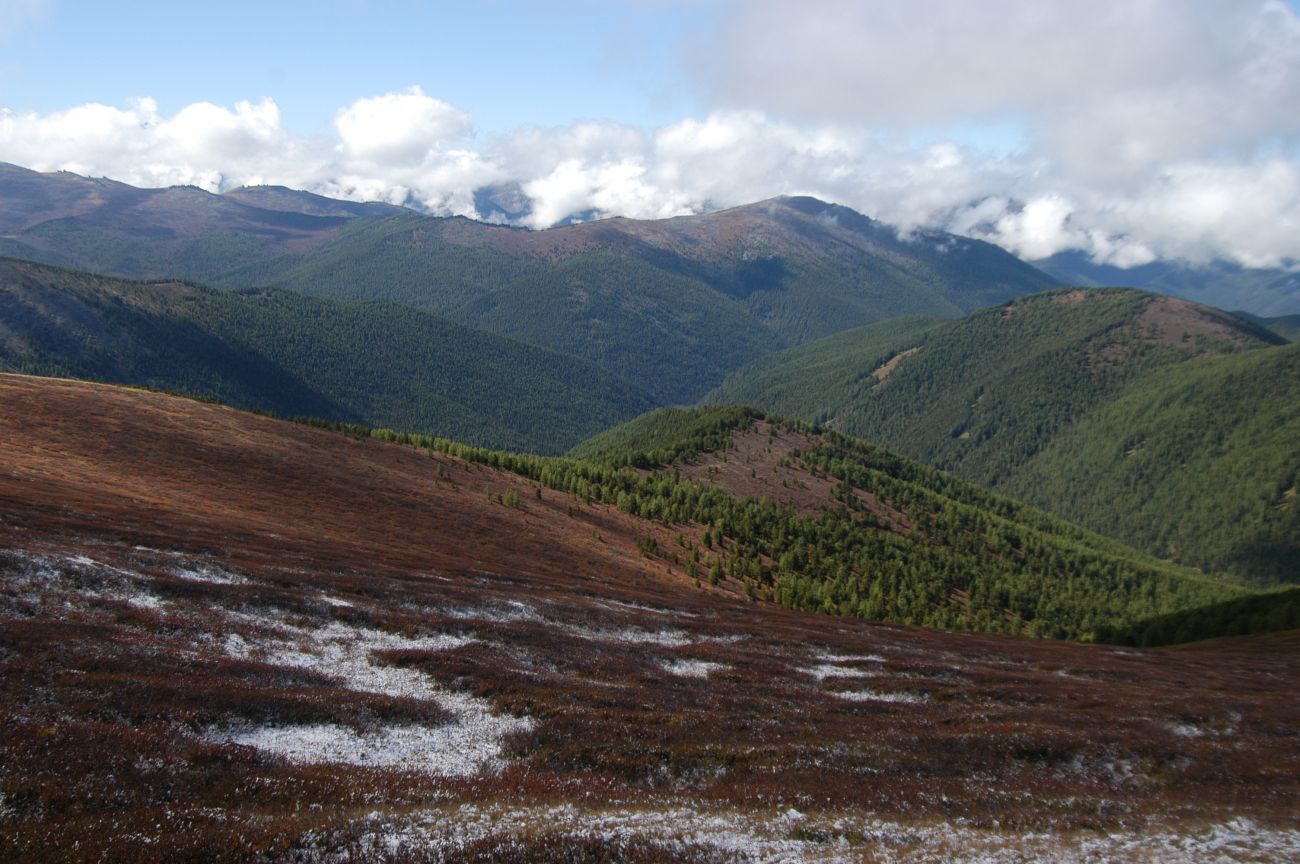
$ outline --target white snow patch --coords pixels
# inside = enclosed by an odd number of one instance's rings
[[[1166,724],[1166,729],[1179,737],[1191,738],[1200,737],[1205,734],[1203,730],[1196,726],[1188,723],[1178,722]]]
[[[644,644],[665,647],[679,647],[691,644],[692,640],[685,632],[678,630],[667,630],[649,631],[636,628],[617,630],[598,630],[590,628],[572,626],[567,629],[584,639],[632,644]]]
[[[103,595],[110,599],[121,600],[136,608],[158,611],[164,609],[167,605],[166,601],[149,592],[141,590],[129,591],[130,590]]]
[[[828,678],[859,678],[872,677],[880,674],[874,671],[829,664],[820,664],[816,666],[800,669],[802,673],[813,677],[820,682]]]
[[[638,603],[613,599],[600,600],[601,605],[649,613],[661,616],[694,618],[699,616],[695,613],[682,610],[654,607]]]
[[[532,621],[545,622],[544,618],[531,605],[517,601],[510,601],[500,605],[488,607],[454,608],[439,610],[444,614],[452,618],[485,621],[495,623],[509,623],[519,621]]]
[[[841,655],[828,652],[820,652],[813,656],[826,663],[835,664],[862,662],[884,663],[887,662],[885,658],[875,654],[855,655]]]
[[[188,581],[201,582],[213,584],[230,585],[246,584],[249,580],[238,574],[229,572],[217,567],[209,565],[201,565],[191,568],[176,567],[169,571],[173,576]]]
[[[350,608],[354,606],[353,603],[345,599],[322,594],[320,598],[323,602],[333,607],[340,608]]]
[[[918,694],[895,692],[885,692],[866,690],[860,691],[835,691],[833,695],[839,698],[851,701],[872,701],[917,704],[926,702],[928,697]]]
[[[728,665],[712,662],[689,659],[675,659],[661,664],[662,668],[671,674],[683,677],[698,678],[707,678],[712,672],[727,669]]]
[[[348,689],[400,697],[431,699],[441,696],[442,690],[423,673],[416,670],[371,665],[370,654],[377,651],[406,650],[444,651],[473,642],[471,637],[442,634],[428,637],[412,638],[377,630],[333,622],[315,630],[293,627],[284,628],[297,640],[278,640],[261,645],[262,660],[270,664],[308,670],[337,679]]]
[[[223,649],[228,656],[239,658],[247,658],[250,653],[250,647],[245,639],[237,633],[229,633],[225,638],[222,645]]]
[[[361,766],[396,767],[446,776],[466,776],[491,767],[499,760],[501,743],[506,735],[532,728],[532,720],[493,714],[488,701],[445,689],[419,670],[373,665],[372,652],[396,650],[442,651],[469,644],[473,638],[444,634],[415,638],[335,622],[314,630],[284,625],[283,632],[294,638],[270,640],[251,650],[243,638],[227,636],[225,648],[232,656],[257,656],[268,664],[307,670],[332,678],[349,690],[431,701],[453,716],[450,723],[433,728],[396,724],[365,734],[331,724],[321,724],[208,731],[208,739],[253,746],[298,762],[341,763]]]
[[[514,730],[513,718],[491,717],[493,728],[485,728],[484,722],[466,723],[460,722],[432,728],[415,725],[386,725],[373,732],[360,733],[350,728],[333,724],[264,727],[229,733],[222,738],[229,743],[253,747],[299,764],[339,763],[357,766],[397,769],[448,776],[471,776],[499,757],[499,737]]]
[[[1188,861],[1265,862],[1296,860],[1300,853],[1300,831],[1264,829],[1244,817],[1206,828],[1157,827],[1106,834],[1023,833],[981,830],[952,822],[907,824],[860,813],[823,813],[810,817],[793,808],[783,813],[713,811],[686,806],[669,809],[584,809],[571,804],[535,808],[466,804],[456,808],[434,810],[395,818],[376,812],[362,819],[358,848],[395,854],[403,850],[456,849],[494,835],[528,836],[547,830],[610,840],[640,836],[669,844],[694,843],[761,864],[876,861],[897,864],[943,861],[955,864],[1022,864],[1026,861],[1065,864],[1087,861],[1141,861],[1153,864],[1183,864]],[[797,839],[791,832],[803,827],[825,839]]]

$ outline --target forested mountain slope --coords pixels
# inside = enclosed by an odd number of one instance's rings
[[[729,557],[708,573],[743,579],[748,593],[796,608],[926,624],[1082,638],[1121,619],[1133,623],[1160,613],[1155,607],[1191,608],[1198,598],[1221,591],[1239,595],[1239,590],[1164,562],[866,442],[765,416],[743,407],[662,409],[586,441],[570,455],[613,466],[632,466],[662,484],[667,501],[649,506],[629,500],[630,511],[675,521],[692,511],[681,511],[672,492],[682,477],[751,502],[740,510],[704,514]]]
[[[129,278],[190,280],[232,288],[276,286],[335,299],[390,300],[527,342],[585,358],[650,390],[660,402],[694,401],[732,370],[769,352],[855,326],[907,313],[950,317],[1056,284],[1051,278],[991,244],[936,232],[918,232],[901,239],[895,229],[847,209],[807,198],[782,198],[715,213],[653,221],[612,219],[539,231],[490,225],[461,218],[434,218],[398,208],[340,202],[282,188],[261,187],[214,195],[187,186],[152,191],[64,174],[44,175],[0,165],[0,253]]]
[[[394,304],[334,302],[280,290],[223,291],[186,284],[129,282],[8,259],[0,259],[0,365],[10,370],[67,375],[181,391],[261,410],[429,432],[496,447],[558,453],[595,431],[642,412],[652,404],[648,393],[579,359],[536,348]]]
[[[991,488],[1000,489],[1150,551],[1227,575],[1262,581],[1292,578],[1300,532],[1283,496],[1294,485],[1300,438],[1294,431],[1300,408],[1300,377],[1294,373],[1294,349],[1270,347],[1283,340],[1268,331],[1222,312],[1175,299],[1122,289],[1064,290],[1033,296],[926,329],[921,321],[886,322],[778,354],[732,376],[708,401],[747,403],[817,422],[883,444]],[[1128,454],[1140,438],[1154,443],[1143,455]]]

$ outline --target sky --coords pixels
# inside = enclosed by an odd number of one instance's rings
[[[909,230],[931,226],[993,241],[1030,260],[1077,249],[1101,263],[1133,267],[1159,258],[1292,268],[1300,265],[1300,21],[1295,0],[889,0],[459,0],[229,0],[220,4],[103,0],[0,0],[0,160],[43,171],[64,170],[146,186],[193,184],[215,192],[259,183],[280,184],[338,197],[406,203],[439,214],[479,215],[475,190],[497,188],[529,227],[543,228],[574,214],[660,218],[733,206],[784,194],[813,194]]]

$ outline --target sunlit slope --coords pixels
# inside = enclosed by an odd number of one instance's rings
[[[1218,573],[1256,580],[1287,578],[1299,539],[1283,496],[1294,483],[1300,438],[1293,433],[1300,392],[1292,351],[1276,335],[1226,313],[1171,298],[1122,289],[1088,289],[1036,295],[917,331],[906,321],[852,331],[778,355],[737,373],[707,398],[714,402],[742,402],[814,421],[885,445],[985,486],[1006,492],[1155,553]],[[1135,462],[1124,456],[1138,439],[1129,434],[1161,441]]]

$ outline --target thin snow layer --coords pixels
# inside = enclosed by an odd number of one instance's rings
[[[168,603],[145,588],[147,578],[138,573],[101,562],[84,555],[64,556],[35,555],[17,550],[4,550],[3,559],[16,562],[21,568],[9,583],[15,587],[25,587],[48,603],[50,594],[59,595],[59,606],[83,609],[105,601],[125,603],[140,609],[160,611],[167,607]]]
[[[529,836],[543,830],[611,841],[640,837],[668,844],[698,844],[741,860],[770,864],[873,861],[894,864],[944,861],[956,864],[1021,864],[1026,861],[1066,864],[1083,861],[1142,861],[1151,864],[1183,864],[1187,862],[1270,862],[1300,859],[1300,829],[1265,829],[1241,817],[1214,826],[1182,829],[1162,826],[1110,834],[1050,833],[1023,834],[982,830],[956,823],[908,824],[860,814],[823,814],[808,816],[796,810],[768,814],[710,811],[685,806],[669,809],[584,809],[571,805],[522,809],[466,804],[459,807],[393,818],[375,811],[359,822],[360,837],[353,848],[390,854],[436,850],[450,851],[495,835]]]
[[[805,674],[813,677],[819,681],[823,681],[827,678],[859,678],[872,677],[879,674],[873,671],[830,664],[821,664],[800,670]]]
[[[204,564],[192,568],[180,567],[174,568],[170,571],[171,575],[187,581],[202,582],[223,585],[234,585],[245,584],[249,581],[242,576],[211,565]]]
[[[887,659],[876,654],[854,655],[841,655],[828,652],[821,652],[816,654],[816,658],[830,664],[837,664],[861,662],[885,663]]]
[[[272,665],[308,670],[337,680],[341,686],[354,691],[431,701],[452,715],[452,722],[432,728],[402,724],[387,725],[367,734],[331,724],[280,726],[208,731],[211,740],[247,745],[302,763],[341,763],[360,766],[394,767],[443,776],[468,776],[498,764],[502,742],[506,735],[531,729],[531,720],[493,714],[487,701],[443,688],[421,671],[374,664],[373,652],[401,650],[443,651],[470,643],[471,637],[444,635],[415,638],[335,622],[314,630],[280,625],[289,638],[263,643],[252,650],[243,639],[225,642],[226,651],[235,656],[253,656]]]
[[[396,769],[447,776],[471,776],[499,758],[499,736],[509,729],[488,730],[480,723],[465,723],[463,715],[458,722],[435,728],[412,725],[388,725],[373,732],[361,733],[347,727],[331,724],[262,727],[228,734],[221,739],[226,742],[253,747],[299,764],[341,763],[349,765]]]
[[[928,701],[925,695],[900,692],[883,692],[867,690],[859,691],[837,691],[833,694],[839,698],[851,701],[872,701],[916,704]]]
[[[697,614],[683,610],[655,607],[633,602],[610,599],[598,601],[608,608],[618,608],[649,613],[661,616],[671,617],[696,618]]]
[[[508,602],[491,606],[460,608],[450,608],[439,610],[442,614],[452,618],[497,623],[509,623],[521,621],[545,622],[544,618],[531,605],[518,601],[508,601]]]
[[[564,628],[578,637],[590,640],[621,643],[654,645],[662,647],[681,647],[692,643],[692,638],[682,630],[669,629],[650,631],[637,628],[619,629],[605,629],[601,630],[572,625]]]
[[[713,672],[730,668],[724,664],[698,660],[686,659],[675,659],[661,664],[663,669],[671,674],[682,677],[699,678],[706,678]]]

